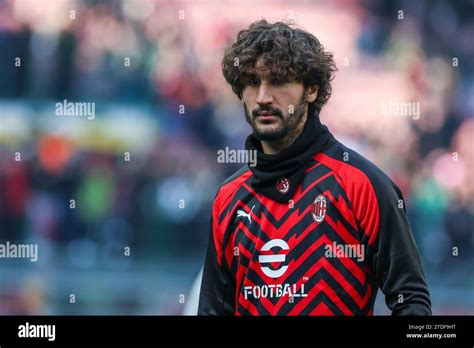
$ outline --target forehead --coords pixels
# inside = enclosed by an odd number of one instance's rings
[[[265,60],[261,57],[259,57],[255,63],[254,69],[255,69],[259,71],[265,72],[270,70],[266,64],[265,65]]]
[[[249,66],[243,71],[242,76],[244,80],[248,78],[253,78],[253,76],[257,76],[261,80],[270,80],[274,82],[278,82],[287,83],[292,82],[301,83],[301,80],[295,75],[295,71],[291,69],[286,70],[281,68],[277,62],[268,61],[261,56],[258,57],[253,66]]]
[[[250,74],[254,74],[263,75],[271,73],[271,69],[266,65],[264,59],[261,57],[259,57],[256,61],[253,67],[250,67],[246,69],[246,73]]]

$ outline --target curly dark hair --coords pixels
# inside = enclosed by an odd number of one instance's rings
[[[313,103],[309,104],[308,115],[319,114],[322,107],[329,100],[331,93],[331,86],[330,81],[334,78],[334,74],[337,69],[332,54],[327,52],[315,36],[303,30],[291,27],[283,22],[269,23],[264,19],[252,23],[248,29],[241,30],[238,34],[236,42],[226,48],[222,62],[222,71],[226,80],[231,86],[237,97],[242,98],[242,92],[246,84],[245,77],[247,69],[254,66],[258,58],[261,57],[265,65],[270,71],[273,80],[281,82],[297,81],[302,82],[305,88],[312,85],[318,85],[318,94],[316,99]]]

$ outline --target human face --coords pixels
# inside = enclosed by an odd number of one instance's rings
[[[244,103],[247,122],[252,126],[253,132],[257,139],[270,142],[275,141],[280,141],[303,126],[306,120],[308,101],[308,92],[301,82],[293,81],[279,81],[276,77],[272,75],[269,69],[265,67],[261,59],[259,59],[253,68],[248,70],[244,78],[244,82],[245,86],[242,92],[242,99]]]

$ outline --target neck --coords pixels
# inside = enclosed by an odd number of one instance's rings
[[[302,133],[307,119],[307,115],[305,115],[299,123],[294,131],[290,133],[282,139],[274,141],[261,141],[262,149],[265,154],[277,154],[282,151],[291,146]]]

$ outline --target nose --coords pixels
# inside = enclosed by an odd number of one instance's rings
[[[262,83],[261,83],[258,89],[257,93],[257,97],[256,101],[259,105],[263,105],[270,104],[273,102],[273,97],[271,89],[266,84]]]

